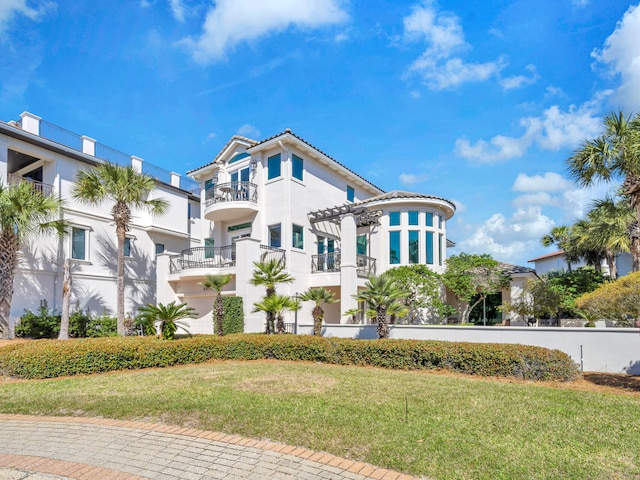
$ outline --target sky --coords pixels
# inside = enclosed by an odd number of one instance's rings
[[[457,245],[447,253],[487,253],[502,261],[525,266],[530,259],[555,250],[540,246],[540,239],[556,225],[570,225],[585,214],[594,200],[616,190],[614,185],[597,185],[584,190],[568,175],[567,160],[581,143],[600,134],[603,115],[613,111],[640,112],[640,5],[637,0],[442,0],[438,1],[366,0],[130,0],[124,1],[0,0],[0,120],[17,120],[23,111],[169,170],[182,173],[210,162],[234,133],[260,140],[289,129],[386,191],[398,189],[444,197],[456,204],[457,212],[447,225],[448,236]]]

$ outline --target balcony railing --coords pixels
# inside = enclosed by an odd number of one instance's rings
[[[260,262],[265,263],[272,260],[276,260],[284,266],[286,265],[286,254],[285,250],[278,248],[265,245],[260,245],[260,252],[261,250],[260,258]]]
[[[334,252],[330,253],[312,255],[312,273],[318,273],[335,272],[340,271],[341,265],[341,256],[339,252]],[[358,254],[356,257],[357,267],[357,275],[368,277],[376,274],[376,258]]]
[[[253,203],[257,203],[257,185],[246,181],[242,181],[238,182],[231,182],[215,185],[207,189],[205,193],[206,205],[207,207],[213,204],[229,202],[246,201]]]
[[[27,182],[32,185],[33,189],[45,195],[52,195],[54,187],[51,185],[13,174],[8,174],[8,182],[11,184],[16,184],[22,182]]]
[[[196,247],[184,250],[179,254],[170,257],[170,272],[171,274],[190,269],[213,268],[219,268],[235,266],[235,261],[236,255],[235,244],[221,247]]]

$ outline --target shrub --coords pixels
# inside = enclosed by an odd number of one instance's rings
[[[577,307],[584,311],[590,316],[613,321],[617,326],[626,327],[634,326],[637,319],[640,318],[640,272],[634,272],[615,281],[603,284],[595,290],[579,297],[576,301]]]
[[[226,297],[222,297],[225,313],[223,321],[223,330],[225,334],[244,333],[244,313],[242,297]]]
[[[474,375],[512,377],[533,380],[549,380],[570,381],[578,375],[578,369],[569,356],[562,352],[538,347],[504,344],[459,343],[438,341],[380,340],[360,340],[288,335],[272,336],[241,334],[221,337],[213,336],[199,336],[167,342],[148,337],[122,337],[99,339],[83,339],[68,341],[47,340],[11,345],[0,349],[0,374],[23,378],[47,378],[69,375],[98,373],[121,369],[134,369],[196,363],[212,360],[245,360],[268,359],[319,362],[344,365],[356,365],[409,370],[442,369]]]
[[[25,313],[21,316],[19,322],[15,328],[15,335],[18,337],[25,337],[37,339],[48,338],[57,338],[60,328],[60,315],[49,311],[47,300],[41,300],[39,309],[35,312],[25,308]]]

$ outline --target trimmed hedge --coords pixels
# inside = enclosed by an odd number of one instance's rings
[[[408,370],[442,369],[469,374],[487,376],[513,377],[530,380],[545,380],[568,381],[575,379],[578,374],[577,367],[568,355],[560,351],[537,347],[507,344],[458,343],[439,341],[381,340],[358,340],[307,336],[239,334],[221,337],[213,336],[198,336],[172,341],[164,341],[147,337],[126,337],[95,339],[82,339],[66,341],[44,340],[12,345],[0,348],[0,375],[31,379],[106,372],[115,370],[160,367],[204,362],[210,360],[247,360],[268,359],[318,362],[343,365],[356,365]]]
[[[222,298],[224,307],[223,330],[226,335],[244,332],[244,316],[243,301],[242,297],[227,297],[223,296]],[[215,312],[215,304],[213,307]]]

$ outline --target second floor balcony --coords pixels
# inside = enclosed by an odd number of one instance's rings
[[[205,210],[204,215],[206,219],[214,221],[228,220],[258,211],[258,198],[257,185],[247,181],[236,181],[213,185],[205,191]]]
[[[8,182],[11,184],[15,184],[23,182],[27,182],[31,185],[33,189],[45,195],[51,195],[55,188],[51,185],[47,184],[28,178],[13,174],[8,174]]]
[[[312,262],[311,273],[325,273],[340,272],[341,266],[341,256],[340,252],[332,252],[330,253],[312,255]],[[358,254],[356,257],[357,272],[358,276],[364,277],[368,277],[376,274],[376,258]]]

